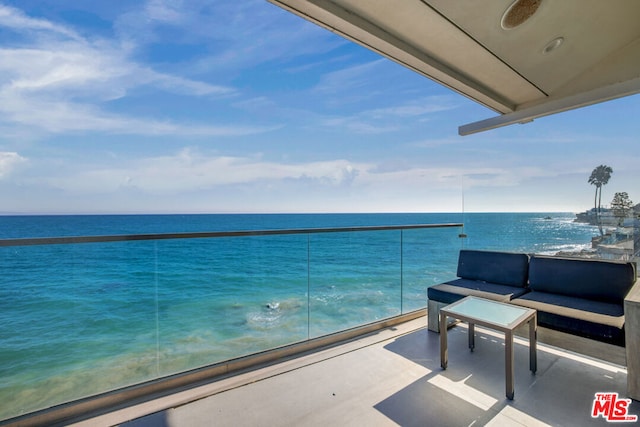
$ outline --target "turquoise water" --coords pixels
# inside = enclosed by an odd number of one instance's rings
[[[454,277],[458,250],[465,248],[547,253],[588,248],[597,228],[572,222],[573,214],[499,214],[384,214],[55,216],[0,216],[0,238],[126,234],[389,225],[463,222],[467,239],[458,239],[459,228],[395,231],[99,243],[0,248],[0,419],[45,407],[278,346],[293,343],[426,306],[426,287]]]

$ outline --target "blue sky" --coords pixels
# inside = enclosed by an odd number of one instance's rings
[[[493,112],[417,74],[261,0],[42,1],[38,0],[0,1],[0,213],[401,212],[457,212],[464,211],[580,211],[592,207],[595,188],[586,182],[593,168],[604,163],[614,168],[613,176],[603,192],[603,203],[609,203],[616,191],[626,191],[634,202],[640,202],[639,95],[463,138],[457,135],[457,126],[493,116]]]

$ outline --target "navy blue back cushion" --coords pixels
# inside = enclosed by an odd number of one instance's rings
[[[621,304],[636,280],[636,272],[634,263],[586,259],[571,259],[554,257],[532,256],[530,261],[529,278],[529,286],[534,291],[554,293],[558,294]]]
[[[461,278],[473,280],[479,280],[492,283],[524,288],[527,284],[529,262],[529,258],[527,254],[502,252],[467,250],[461,250],[459,256],[457,276]]]

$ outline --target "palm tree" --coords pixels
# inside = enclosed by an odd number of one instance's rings
[[[600,222],[601,198],[602,186],[607,184],[613,172],[612,168],[608,166],[604,165],[600,165],[593,170],[588,180],[589,183],[596,186],[596,189],[594,199],[594,210],[596,210],[596,219],[602,235],[602,228]]]

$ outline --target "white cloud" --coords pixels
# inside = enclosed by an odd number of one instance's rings
[[[17,166],[27,161],[27,159],[21,156],[15,152],[0,152],[0,179],[4,178],[10,174]]]
[[[344,159],[305,162],[283,161],[268,161],[260,157],[207,155],[187,148],[173,155],[150,157],[136,160],[112,159],[119,166],[90,164],[82,166],[66,168],[52,176],[43,179],[43,183],[65,191],[97,194],[131,189],[154,194],[172,194],[238,186],[279,188],[297,183],[308,192],[322,188],[338,193],[355,189],[375,194],[412,193],[419,194],[429,189],[438,190],[459,190],[463,184],[468,189],[475,187],[513,187],[530,178],[553,176],[550,172],[534,168],[508,169],[485,167],[470,168],[459,166],[411,167],[384,169],[374,163],[356,162]]]
[[[35,165],[28,170],[30,176],[21,173],[21,186],[43,194],[43,207],[49,193],[78,207],[85,199],[85,210],[117,212],[143,211],[186,212],[194,211],[211,212],[228,210],[243,211],[377,211],[419,210],[451,211],[460,207],[461,190],[465,192],[470,210],[495,209],[495,197],[511,200],[525,188],[529,189],[532,203],[519,205],[518,209],[535,209],[535,202],[543,199],[535,193],[535,182],[569,182],[575,187],[574,179],[558,171],[533,166],[510,169],[506,167],[462,164],[449,165],[413,166],[409,162],[385,168],[384,163],[355,161],[343,158],[327,159],[319,161],[268,160],[262,155],[223,155],[187,148],[173,154],[134,159],[115,152],[78,163],[53,158],[29,161]],[[586,199],[591,199],[589,186],[584,183]],[[478,195],[491,194],[494,199],[484,200]],[[87,200],[99,200],[101,204],[86,204]],[[38,211],[37,203],[33,201],[31,210]]]
[[[265,161],[258,157],[218,156],[206,156],[187,148],[174,155],[141,159],[120,167],[88,165],[89,170],[63,171],[70,174],[48,177],[43,179],[43,184],[68,191],[94,193],[110,192],[128,188],[135,188],[144,192],[168,194],[193,191],[217,187],[250,184],[280,183],[293,180],[316,185],[333,187],[350,185],[357,177],[360,170],[370,168],[370,165],[353,163],[346,160],[334,160],[300,163],[288,163]]]
[[[184,15],[182,11],[183,2],[178,0],[173,0],[169,1],[165,0],[149,0],[144,9],[144,10],[149,19],[160,22],[174,24],[182,22]]]

